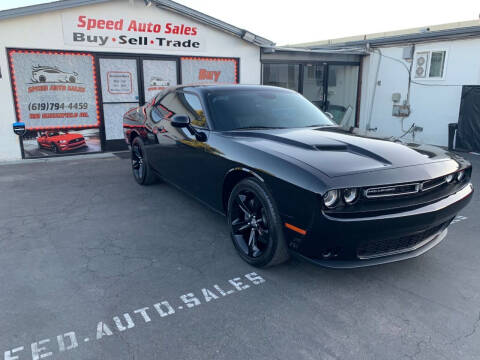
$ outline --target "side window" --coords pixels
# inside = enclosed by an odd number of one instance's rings
[[[200,100],[196,95],[182,92],[171,92],[164,96],[154,108],[152,115],[153,121],[157,122],[161,120],[161,118],[171,118],[172,116],[177,114],[182,115],[187,115],[190,117],[192,125],[205,128],[207,127],[206,117],[202,106],[201,105]]]
[[[173,109],[173,105],[175,101],[176,95],[176,94],[172,92],[173,93],[169,93],[162,98],[159,103],[154,106],[155,110],[154,110],[157,115],[160,115],[161,118],[169,118],[176,114],[175,113],[172,109]]]
[[[199,127],[206,128],[207,124],[206,120],[205,113],[201,104],[200,100],[197,95],[192,94],[188,93],[179,93],[179,97],[184,104],[188,114],[191,118],[192,125]]]

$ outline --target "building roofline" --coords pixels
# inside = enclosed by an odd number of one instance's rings
[[[371,46],[393,45],[404,43],[432,41],[438,41],[448,39],[455,39],[480,36],[480,24],[478,20],[473,21],[469,21],[416,28],[402,30],[382,33],[370,34],[313,42],[290,45],[292,47],[315,49],[323,49],[340,48],[370,45]]]
[[[275,46],[273,47],[263,47],[262,51],[263,53],[286,52],[312,53],[321,54],[336,54],[359,55],[364,55],[368,53],[364,47],[352,47],[332,48],[326,47],[317,49],[307,48],[302,48],[286,46]]]
[[[0,11],[0,20],[8,19],[23,16],[25,16],[65,9],[81,6],[107,2],[112,0],[60,0],[56,1],[28,6],[9,9]]]
[[[146,4],[151,3],[157,7],[169,10],[191,18],[205,24],[238,37],[244,40],[260,47],[267,46],[274,46],[275,43],[267,39],[240,28],[175,2],[170,0],[144,0]],[[108,2],[112,0],[60,0],[52,2],[29,6],[10,9],[0,11],[0,20],[43,13],[60,10],[82,6]]]
[[[152,0],[150,1],[158,7],[166,9],[171,11],[176,12],[194,19],[205,24],[209,25],[221,30],[239,37],[246,41],[259,46],[274,46],[275,43],[265,38],[261,37],[246,30],[237,27],[215,18],[193,9],[170,0]]]

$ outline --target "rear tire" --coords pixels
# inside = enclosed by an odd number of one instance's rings
[[[239,182],[233,189],[229,197],[227,217],[231,232],[232,241],[238,253],[243,260],[252,265],[258,267],[267,267],[283,263],[288,260],[289,255],[285,239],[281,220],[273,198],[264,184],[253,178],[248,178]]]
[[[135,137],[132,143],[131,148],[131,154],[132,172],[134,177],[138,184],[143,185],[149,185],[154,183],[159,180],[157,176],[153,171],[150,166],[146,155],[145,146],[143,140],[139,137]]]

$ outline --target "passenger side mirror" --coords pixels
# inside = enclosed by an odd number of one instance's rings
[[[181,128],[189,127],[190,123],[190,118],[186,115],[174,115],[171,120],[172,127]]]
[[[329,112],[325,112],[325,116],[326,115],[331,119],[329,120],[334,120],[334,118],[333,114],[332,114]]]

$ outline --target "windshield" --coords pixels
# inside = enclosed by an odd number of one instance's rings
[[[207,96],[211,115],[216,130],[225,131],[241,129],[270,128],[290,128],[322,126],[331,126],[335,125],[329,118],[314,105],[297,93],[283,90],[267,89],[263,90],[248,90],[228,89],[230,90],[212,91]]]

